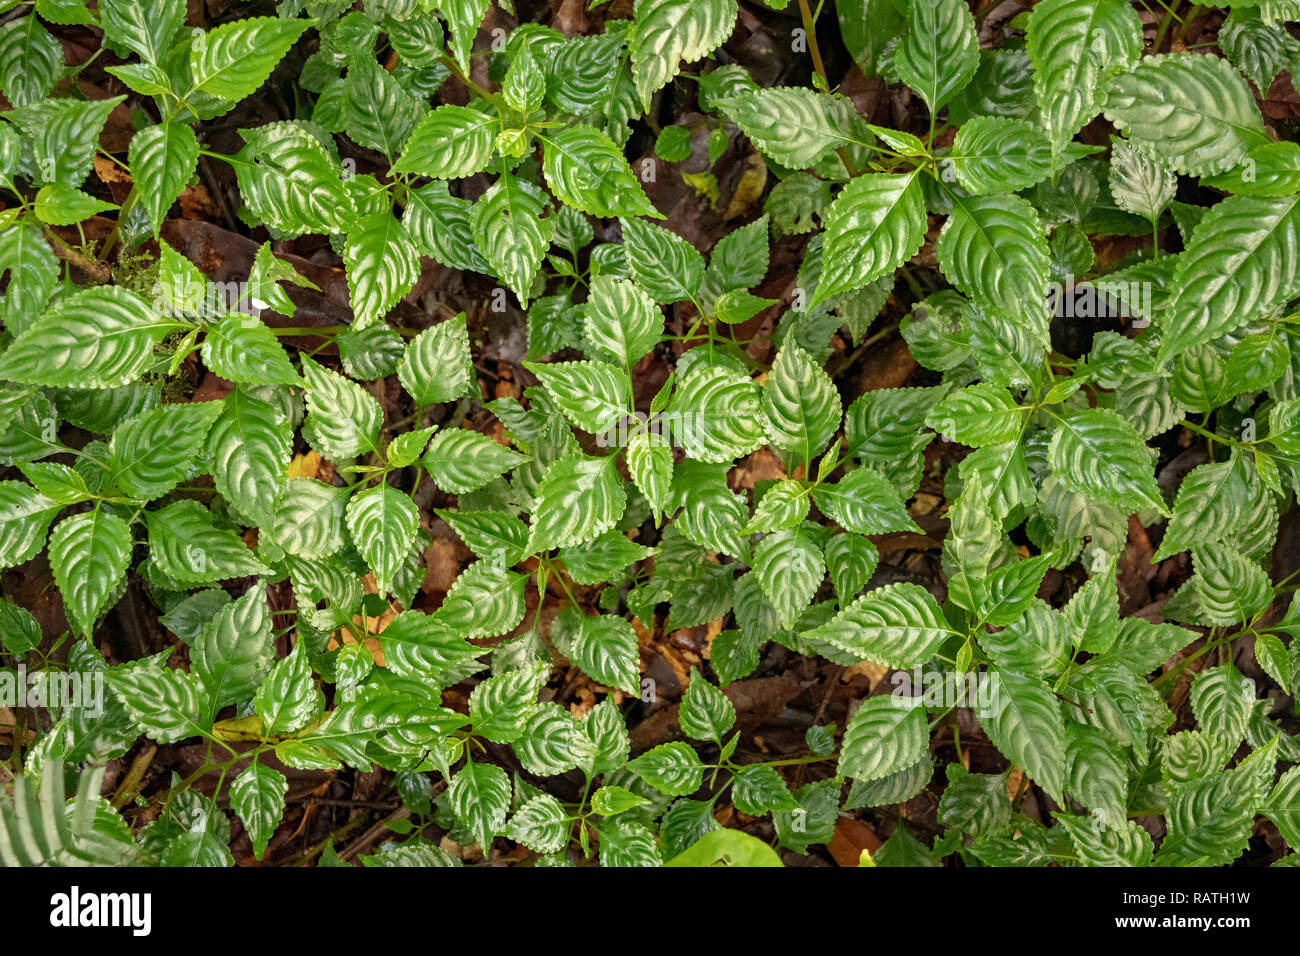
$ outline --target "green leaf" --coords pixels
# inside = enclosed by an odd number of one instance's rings
[[[1177,187],[1177,176],[1156,157],[1131,143],[1118,139],[1113,142],[1108,184],[1112,196],[1118,208],[1150,220],[1155,220],[1174,198]]]
[[[793,794],[803,813],[779,811],[772,816],[777,833],[779,845],[799,853],[806,853],[808,845],[815,843],[827,843],[833,838],[838,814],[839,784],[834,780],[824,780],[804,785]]]
[[[925,423],[949,440],[974,447],[1018,441],[1024,428],[1026,410],[1018,405],[1008,390],[990,383],[980,383],[954,391],[933,407],[926,417]]]
[[[443,105],[429,112],[413,130],[402,148],[401,155],[392,168],[393,173],[412,173],[437,179],[461,178],[483,170],[491,157],[494,140],[501,121],[492,114],[461,106]]]
[[[1268,797],[1259,807],[1259,811],[1273,821],[1291,849],[1300,846],[1300,768],[1292,768],[1282,775]]]
[[[537,690],[544,683],[550,667],[542,662],[530,667],[511,671],[499,676],[488,678],[476,685],[470,696],[469,709],[471,720],[476,734],[501,743],[509,743],[522,735],[536,703]]]
[[[232,783],[229,790],[231,807],[244,823],[253,846],[255,858],[260,860],[272,835],[282,819],[288,786],[285,776],[276,770],[254,761]]]
[[[650,202],[618,146],[604,134],[592,127],[579,124],[565,128],[542,138],[544,172],[547,184],[555,196],[572,207],[601,218],[644,215],[653,218],[664,218]]]
[[[0,567],[13,567],[28,561],[44,548],[47,529],[61,507],[57,502],[39,493],[29,485],[16,481],[0,481]]]
[[[1300,283],[1295,277],[1300,236],[1300,196],[1270,199],[1232,195],[1206,213],[1178,258],[1172,283],[1173,292],[1158,356],[1162,363],[1197,344],[1202,344],[1257,318],[1297,293]]]
[[[1256,802],[1253,789],[1240,769],[1193,781],[1173,794],[1166,813],[1167,833],[1153,863],[1158,866],[1222,866],[1234,860],[1246,847],[1251,833]]]
[[[263,732],[268,735],[283,735],[295,733],[320,717],[324,707],[324,697],[313,681],[303,642],[298,640],[288,656],[274,664],[253,697],[253,710],[263,721]]]
[[[800,87],[777,87],[745,91],[734,97],[716,103],[764,153],[777,163],[795,169],[804,169],[815,165],[831,150],[844,145],[863,141],[849,133],[857,114],[850,104],[826,94]]]
[[[0,269],[10,272],[10,280],[0,305],[0,315],[9,331],[16,335],[26,330],[43,310],[59,276],[59,266],[43,234],[32,223],[22,222],[0,232]]]
[[[98,7],[106,44],[124,58],[128,52],[134,52],[150,63],[159,63],[170,48],[185,20],[186,8],[184,0],[164,0],[146,7],[132,0],[103,0]]]
[[[45,462],[29,462],[20,466],[24,474],[39,492],[62,505],[74,504],[89,499],[92,495],[83,476],[67,466]]]
[[[464,313],[455,318],[442,322],[423,331],[409,343],[398,370],[398,376],[404,387],[419,405],[450,401],[476,391],[476,377],[471,359],[468,330]]]
[[[20,661],[32,650],[39,646],[42,639],[42,631],[39,624],[31,613],[23,607],[0,599],[0,646],[13,657]]]
[[[462,823],[468,828],[482,848],[485,855],[489,853],[493,836],[500,830],[505,821],[510,801],[510,782],[504,771],[494,765],[467,763],[451,779],[447,792],[451,808]]]
[[[637,93],[643,107],[649,110],[651,96],[679,73],[681,61],[692,62],[711,52],[729,37],[736,21],[738,10],[736,0],[705,0],[699,3],[687,4],[671,0],[637,0],[634,6],[634,22],[627,40]]]
[[[0,357],[0,379],[57,387],[109,388],[128,384],[138,378],[152,359],[153,346],[179,324],[159,318],[146,301],[118,286],[101,286],[76,292],[61,299],[18,336]]]
[[[546,195],[536,186],[503,172],[497,181],[473,206],[470,216],[471,232],[475,243],[494,272],[515,292],[521,303],[526,304],[531,297],[533,282],[545,251],[551,241],[555,226],[555,217],[542,218],[547,209]]]
[[[854,712],[846,728],[842,741],[837,773],[858,780],[868,781],[881,779],[915,764],[927,754],[929,734],[924,709],[915,698],[898,697],[891,694],[869,697]]]
[[[984,623],[996,626],[1006,626],[1018,621],[1033,601],[1048,568],[1048,557],[1040,555],[992,570],[986,578],[983,599],[977,609]]]
[[[197,723],[200,706],[201,692],[198,678],[185,672],[166,668],[158,656],[111,669],[106,675],[106,684],[125,707],[138,729],[159,743],[171,743],[200,733],[202,729]]]
[[[1202,179],[1203,184],[1231,193],[1267,197],[1282,197],[1300,191],[1300,145],[1287,141],[1274,141],[1254,148],[1244,163],[1223,173]]]
[[[622,579],[629,565],[653,555],[654,550],[637,544],[629,540],[624,533],[616,529],[611,529],[585,545],[562,549],[560,556],[571,579],[577,583],[592,586]]]
[[[266,81],[271,72],[297,40],[312,24],[308,20],[265,17],[253,17],[220,25],[204,34],[196,35],[189,51],[189,64],[193,82],[190,92],[205,93],[233,103],[250,95]]]
[[[1070,414],[1059,420],[1048,449],[1048,463],[1057,479],[1068,489],[1101,501],[1134,511],[1152,506],[1164,513],[1165,509],[1153,472],[1152,458],[1141,438],[1127,422],[1114,412],[1102,409],[1089,409]]]
[[[12,105],[21,107],[38,102],[52,91],[64,68],[63,53],[60,43],[44,29],[35,15],[29,15],[9,21],[0,31],[0,58],[6,65],[2,76],[3,92]]]
[[[661,854],[653,833],[644,825],[622,821],[617,821],[599,827],[599,835],[601,842],[601,863],[603,867],[657,867],[661,865]]]
[[[879,552],[867,538],[851,533],[833,535],[823,548],[829,573],[837,595],[842,602],[849,601],[863,589],[871,578],[879,562]]]
[[[753,569],[765,594],[775,610],[779,624],[784,629],[790,628],[809,604],[825,576],[825,564],[820,550],[809,536],[796,529],[767,534],[754,549]]]
[[[1119,618],[1119,600],[1117,586],[1116,565],[1113,560],[1099,568],[1094,564],[1092,570],[1097,573],[1077,591],[1062,611],[1073,644],[1081,650],[1096,654],[1107,651],[1118,636]]]
[[[244,576],[270,574],[269,570],[260,563],[235,532],[214,527],[212,514],[197,501],[186,500],[176,502],[160,510],[145,513],[152,559],[163,572],[175,580],[189,584],[205,584]]]
[[[54,529],[49,542],[49,560],[65,606],[79,633],[88,636],[111,599],[118,593],[130,559],[133,543],[129,526],[119,516],[97,508],[91,512],[75,515],[64,520]]]
[[[1065,831],[1083,863],[1090,866],[1103,867],[1129,866],[1134,867],[1150,866],[1153,849],[1151,836],[1135,821],[1126,819],[1120,827],[1100,826],[1097,817],[1077,817],[1058,813],[1054,815]]]
[[[198,157],[199,145],[192,127],[184,123],[165,122],[139,131],[131,139],[128,158],[129,166],[141,200],[155,230],[160,229],[168,211],[193,176]]]
[[[675,741],[657,746],[628,763],[626,767],[659,792],[677,796],[689,795],[700,788],[705,768],[695,751],[686,743]]]
[[[50,99],[8,112],[5,116],[27,135],[31,148],[30,156],[34,163],[29,174],[35,184],[60,184],[73,188],[81,186],[91,168],[99,136],[112,110],[124,100],[123,95],[91,101],[72,98]]]
[[[1193,711],[1200,729],[1223,743],[1225,752],[1231,753],[1239,746],[1245,736],[1249,714],[1255,699],[1254,685],[1231,666],[1223,665],[1202,671],[1192,682],[1190,697]]]
[[[575,742],[575,749],[579,757],[580,764],[590,775],[606,772],[621,767],[627,758],[629,749],[629,738],[623,719],[611,697],[607,697],[592,709],[578,726],[580,733]]]
[[[952,632],[933,597],[923,588],[913,583],[898,583],[871,590],[843,608],[832,620],[806,633],[808,638],[827,642],[863,660],[870,660],[895,668],[911,668],[927,662],[947,636]]]
[[[224,399],[222,411],[208,432],[206,450],[212,461],[212,473],[216,489],[243,513],[265,527],[271,523],[286,484],[285,477],[293,443],[292,425],[281,410],[272,404],[253,397],[246,389],[237,387]]]
[[[1245,730],[1245,721],[1241,721],[1241,730],[1235,743],[1230,745],[1220,737],[1198,731],[1181,731],[1165,739],[1160,765],[1161,784],[1166,792],[1171,794],[1191,782],[1214,774],[1224,769],[1230,757],[1229,746],[1239,746]],[[1243,712],[1247,709],[1243,702],[1242,707]]]
[[[124,422],[115,432],[110,442],[109,481],[133,497],[146,501],[160,497],[196,470],[195,461],[203,451],[210,430],[224,409],[224,402],[200,402],[161,406],[148,410]]]
[[[979,64],[979,46],[974,20],[964,0],[934,0],[934,2],[912,4],[907,33],[895,51],[893,66],[902,82],[918,92],[934,115],[971,81]]]
[[[437,612],[437,619],[468,638],[495,636],[512,630],[524,618],[524,576],[511,572],[481,560],[467,567],[457,578]]]
[[[377,636],[384,658],[385,666],[398,676],[415,678],[430,684],[439,685],[446,683],[450,675],[482,653],[481,649],[472,645],[449,623],[419,611],[409,610],[396,615]]]
[[[863,467],[850,471],[846,477],[833,484],[821,484],[813,492],[813,497],[822,511],[844,529],[863,535],[882,534],[899,531],[919,531],[919,528],[908,514],[895,486],[871,468]]]
[[[446,182],[435,181],[416,189],[408,190],[403,222],[420,252],[454,268],[487,273],[489,268],[474,242],[470,224],[472,204],[465,200],[451,196]]]
[[[1059,153],[1075,134],[1095,116],[1111,75],[1136,64],[1143,48],[1143,26],[1135,10],[1125,0],[1043,0],[1031,9],[1026,29],[1026,49],[1033,66],[1034,89],[1054,151]],[[1146,102],[1163,102],[1162,96]]]
[[[588,361],[545,364],[525,362],[525,367],[536,375],[548,390],[567,419],[578,429],[596,434],[612,427],[628,414],[631,404],[631,382],[625,369],[604,362]]]
[[[980,717],[980,724],[998,749],[1022,769],[1058,803],[1062,803],[1066,768],[1066,750],[1065,727],[1060,704],[1051,687],[1042,679],[1009,671],[997,671],[995,713]]]
[[[208,329],[203,346],[203,362],[220,376],[235,382],[256,385],[300,385],[301,381],[274,333],[256,317],[237,312],[225,316]]]
[[[394,75],[382,67],[371,57],[362,56],[349,59],[347,76],[344,82],[345,111],[344,115],[346,132],[356,144],[382,152],[387,157],[393,157],[426,110],[425,104],[408,92]]]
[[[389,592],[393,586],[393,581],[407,553],[413,546],[419,529],[419,516],[416,507],[408,495],[385,483],[357,492],[347,506],[347,525],[358,550],[375,573],[376,583],[381,594]]]
[[[529,528],[519,519],[510,513],[494,511],[470,511],[456,512],[438,508],[436,513],[445,521],[472,552],[481,559],[507,567],[512,566],[524,558]]]
[[[525,803],[512,817],[506,830],[506,836],[538,853],[557,853],[566,846],[568,835],[568,822],[564,809],[556,798],[548,794],[542,793]]]
[[[659,304],[668,304],[693,298],[699,289],[705,270],[703,257],[690,243],[668,230],[637,219],[620,219],[628,264],[637,287],[645,291]]]
[[[254,215],[268,226],[289,235],[317,232],[329,234],[345,232],[354,218],[352,197],[341,178],[341,169],[322,144],[305,128],[293,123],[283,122],[241,131],[248,146],[238,155],[245,161],[234,164],[241,197]]]
[[[895,270],[914,255],[922,245],[927,224],[924,199],[915,173],[900,174],[868,174],[850,180],[832,205],[826,217],[823,273],[809,306],[814,306],[836,295],[852,291]]]
[[[702,676],[696,668],[692,666],[689,677],[689,681],[678,711],[678,721],[683,731],[692,738],[700,740],[711,740],[721,745],[723,738],[735,722],[736,712],[732,702]]]
[[[583,616],[572,641],[572,657],[582,672],[598,683],[637,696],[640,685],[640,670],[637,638],[630,622],[616,615]]]
[[[664,330],[663,316],[653,299],[629,280],[599,274],[591,280],[590,294],[584,314],[584,323],[588,344],[619,366],[629,367],[641,358],[659,342]]]
[[[117,208],[114,204],[97,199],[79,190],[56,183],[44,186],[38,191],[33,203],[32,211],[41,222],[61,226],[73,225],[105,210]]]
[[[1013,192],[1033,185],[1044,179],[1052,170],[1053,162],[1051,143],[1042,129],[1026,121],[1007,117],[979,116],[965,123],[958,131],[949,158],[952,170],[960,184],[975,195]]]
[[[673,481],[674,457],[672,447],[667,438],[656,432],[640,431],[633,435],[625,449],[625,456],[630,477],[637,487],[646,498],[657,515],[668,507]]]
[[[953,285],[981,303],[1014,316],[1025,316],[1026,327],[1040,340],[1046,337],[1046,287],[1049,277],[1049,254],[1045,232],[1032,206],[1021,198],[1004,195],[967,198],[953,196],[951,214],[939,237],[937,246],[940,268]]]
[[[592,796],[591,801],[592,809],[603,816],[613,816],[650,803],[648,799],[618,786],[602,786]]]
[[[960,764],[948,764],[945,771],[948,783],[940,799],[938,811],[941,822],[962,832],[978,836],[1002,831],[1011,820],[1011,807],[1006,788],[1007,774],[971,774]]]
[[[450,28],[451,38],[448,44],[462,72],[468,76],[470,70],[470,51],[479,27],[483,20],[489,4],[489,0],[439,0],[437,6]]]
[[[564,709],[551,701],[538,704],[526,721],[521,736],[514,740],[512,745],[524,768],[533,774],[552,775],[563,773],[574,768],[579,762],[577,753],[580,740],[585,740],[572,716]],[[621,726],[621,719],[615,710],[615,718]],[[623,758],[615,756],[616,763],[621,764]],[[621,753],[626,757],[626,746]]]
[[[701,365],[692,367],[680,381],[664,417],[690,458],[710,463],[729,462],[754,450],[763,443],[763,429],[768,423],[768,417],[760,407],[761,392],[758,385],[746,375],[722,366]],[[776,414],[798,414],[799,408],[788,409],[787,403],[794,400],[787,392],[780,395],[780,408],[773,402]],[[827,409],[828,398],[823,391],[812,411],[838,414],[838,407]],[[793,430],[800,422],[782,418],[780,424],[789,424]]]
[[[1199,543],[1209,543],[1231,536],[1244,526],[1252,513],[1251,500],[1263,491],[1251,486],[1247,478],[1244,458],[1235,455],[1232,461],[1200,465],[1189,472],[1180,484],[1166,532],[1153,558],[1159,561]]]
[[[356,328],[363,328],[381,322],[386,314],[411,290],[420,274],[419,252],[404,225],[389,212],[385,210],[362,218],[349,227],[343,253]]]
[[[803,482],[788,479],[779,481],[765,492],[756,505],[754,514],[744,528],[744,533],[764,533],[797,527],[807,516],[810,505],[808,491]]]
[[[625,37],[617,31],[612,30],[599,35],[570,37],[550,48],[551,61],[548,70],[547,97],[562,109],[578,116],[595,111],[612,113],[620,87],[632,85],[621,67]],[[635,111],[637,105],[633,102],[630,110]]]
[[[1247,159],[1250,150],[1269,141],[1248,83],[1227,61],[1215,56],[1182,53],[1144,57],[1130,70],[1115,77],[1105,103],[1104,114],[1138,144],[1146,147],[1179,173],[1204,177],[1225,171]]]
[[[806,464],[819,455],[840,425],[841,407],[839,396],[829,375],[797,344],[790,342],[782,346],[775,359],[763,390],[764,430],[769,442],[792,459]]]
[[[528,551],[532,553],[585,543],[613,527],[626,508],[626,495],[613,458],[591,458],[581,455],[571,455],[551,465],[536,490]]]
[[[477,490],[505,472],[527,461],[525,457],[483,434],[466,428],[446,428],[434,434],[420,461],[438,488],[457,494],[466,494]]]
[[[737,811],[754,816],[762,816],[770,812],[788,812],[798,810],[800,806],[789,790],[784,780],[776,769],[766,764],[757,764],[742,768],[733,778],[732,798]]]
[[[1191,585],[1196,601],[1198,619],[1201,623],[1224,626],[1251,620],[1269,608],[1273,598],[1273,590],[1266,573],[1247,557],[1226,544],[1206,544],[1191,548],[1195,572]]]
[[[222,707],[250,700],[269,671],[275,654],[270,616],[264,587],[254,584],[241,598],[223,605],[203,626],[199,637],[191,647],[192,672],[199,678],[207,694],[204,716],[210,722]]]
[[[378,402],[359,385],[303,356],[302,369],[308,386],[307,401],[309,416],[305,428],[309,442],[329,459],[342,462],[364,451],[378,451],[376,441],[383,414]]]

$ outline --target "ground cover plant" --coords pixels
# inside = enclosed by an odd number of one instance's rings
[[[1142,866],[1293,865],[1300,857],[1300,610],[1290,601],[1300,564],[1293,507],[1300,466],[1300,100],[1291,84],[1300,3],[1265,0],[1223,6],[1117,0],[845,0],[841,2],[420,0],[42,1],[1,5],[0,383],[0,857],[6,864],[311,865],[621,865]]]

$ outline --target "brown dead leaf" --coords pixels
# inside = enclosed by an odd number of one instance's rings
[[[751,152],[745,159],[745,164],[723,216],[724,221],[744,216],[761,197],[766,186],[768,173],[765,161],[758,152]]]
[[[190,220],[212,220],[220,217],[220,211],[207,190],[202,184],[196,184],[183,190],[179,198],[183,218]]]
[[[787,477],[785,470],[776,455],[769,449],[765,447],[752,453],[738,463],[729,475],[729,485],[734,490],[751,490],[759,480],[778,480]]]
[[[885,676],[888,672],[889,668],[871,661],[862,661],[845,669],[840,676],[841,682],[845,683],[849,682],[859,675],[864,676],[869,680],[869,688],[874,688]]]
[[[133,180],[130,175],[118,165],[107,157],[101,156],[94,156],[94,171],[102,183],[129,183]]]
[[[828,843],[827,848],[837,864],[842,867],[858,867],[862,851],[866,848],[873,856],[884,843],[871,827],[859,820],[841,816],[836,822],[834,834]]]
[[[425,553],[427,573],[421,588],[425,593],[448,592],[459,573],[460,561],[455,543],[443,538],[435,538]]]
[[[322,463],[321,455],[314,451],[309,451],[304,454],[295,455],[289,464],[288,477],[292,478],[296,477],[315,478],[319,476]]]

